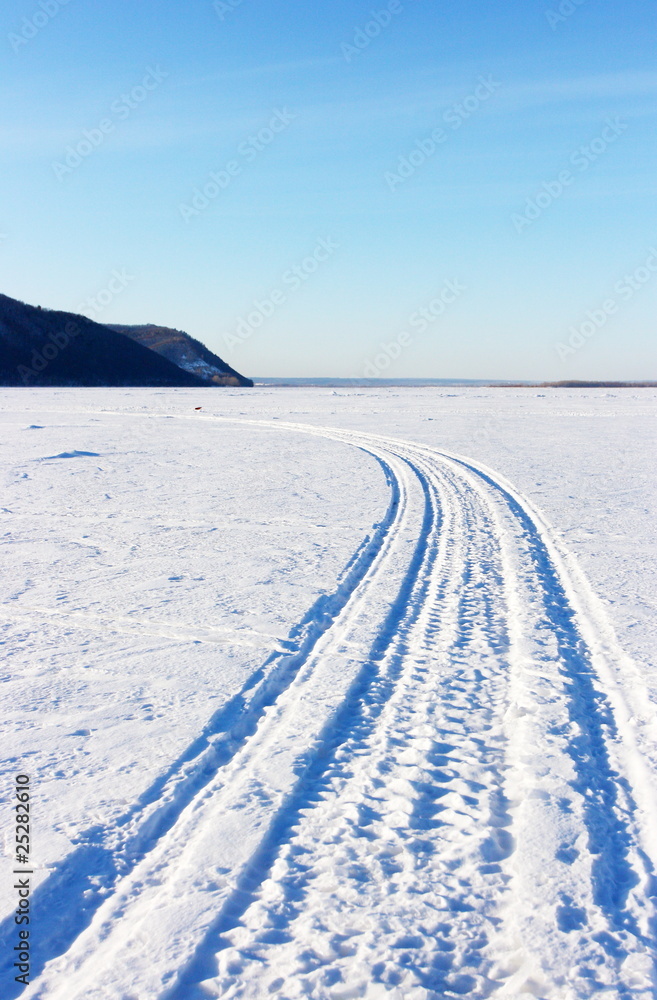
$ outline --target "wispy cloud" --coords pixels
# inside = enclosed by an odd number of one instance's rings
[[[514,81],[505,86],[496,105],[497,110],[519,110],[554,104],[592,100],[606,100],[657,95],[657,72],[645,71],[641,72],[596,74],[567,79],[561,78],[551,78],[535,80]]]
[[[172,78],[166,87],[170,92],[161,107],[144,109],[107,144],[108,150],[170,148],[183,144],[212,142],[220,148],[239,141],[252,130],[260,128],[272,109],[254,101],[242,101],[239,109],[228,100],[221,110],[205,101],[198,107],[192,97],[194,87],[224,79],[290,73],[342,63],[339,56],[258,66],[179,81]],[[400,127],[420,128],[465,96],[478,74],[438,83],[408,81],[403,88],[398,79],[377,90],[376,96],[354,96],[345,80],[344,97],[297,101],[302,90],[296,80],[288,93],[298,98],[289,104],[298,115],[305,135],[334,133],[333,143],[337,150],[350,141],[354,131],[366,129],[371,138],[384,137],[396,119]],[[503,72],[494,73],[501,84],[485,115],[500,119],[541,108],[544,116],[551,107],[563,122],[568,118],[594,119],[614,101],[614,110],[630,119],[657,114],[657,71],[584,75],[570,78],[506,79]],[[107,99],[92,100],[89,96],[73,122],[70,107],[41,106],[39,119],[27,126],[21,117],[3,127],[0,139],[7,154],[51,155],[62,145],[73,141],[82,127],[92,127],[105,112]]]

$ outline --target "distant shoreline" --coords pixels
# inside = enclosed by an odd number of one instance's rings
[[[364,379],[332,378],[273,378],[253,377],[254,387],[298,388],[380,388],[384,387],[415,388],[429,387],[446,388],[466,387],[475,388],[571,388],[575,389],[590,388],[657,388],[657,381],[621,381],[567,380],[554,382],[494,380],[450,379]]]

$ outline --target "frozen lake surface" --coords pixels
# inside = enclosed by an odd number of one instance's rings
[[[655,390],[495,388],[437,388],[259,388],[248,390],[4,390],[0,411],[3,469],[3,791],[11,798],[17,772],[31,776],[33,859],[30,997],[97,1000],[231,998],[440,1000],[444,997],[630,1000],[657,996],[654,870],[657,859],[657,743]],[[16,938],[13,830],[4,822],[1,919],[3,996],[19,996],[11,965]]]

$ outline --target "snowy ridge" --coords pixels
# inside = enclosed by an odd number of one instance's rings
[[[126,836],[103,835],[116,874],[88,927],[77,927],[71,940],[50,943],[52,960],[24,997],[125,1000],[134,996],[192,1000],[197,997],[370,998],[429,1000],[450,996],[576,998],[655,997],[652,881],[656,846],[655,787],[644,758],[655,756],[633,665],[622,654],[576,563],[551,540],[548,525],[507,483],[481,466],[412,442],[275,421],[244,422],[329,437],[367,450],[380,461],[392,489],[388,514],[355,554],[334,595],[311,610],[289,655],[270,657],[253,686],[212,725],[150,800],[150,811],[135,810]]]

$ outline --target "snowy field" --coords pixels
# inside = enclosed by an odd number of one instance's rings
[[[657,997],[655,875],[657,856],[657,673],[655,669],[657,582],[655,435],[657,393],[650,390],[258,388],[249,390],[4,390],[0,405],[4,538],[2,571],[3,691],[1,996],[69,1000],[195,1000],[207,997],[296,1000],[440,1000],[445,997],[633,1000]],[[32,797],[31,984],[15,983],[13,779],[28,773]]]

